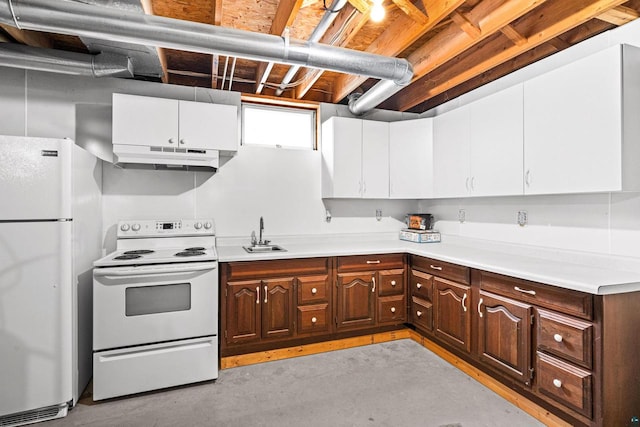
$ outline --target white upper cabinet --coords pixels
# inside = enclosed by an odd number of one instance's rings
[[[389,198],[389,166],[388,162],[389,150],[389,130],[388,123],[367,121],[353,118],[333,117],[322,123],[322,197],[327,198]]]
[[[389,182],[390,198],[397,199],[414,199],[429,198],[433,196],[433,118],[426,118],[394,122],[389,123],[389,168],[390,178]]]
[[[389,123],[363,120],[362,123],[362,180],[363,184],[362,193],[362,197],[367,198],[389,198]]]
[[[196,149],[210,149],[230,151],[237,151],[238,141],[238,119],[236,106],[194,102],[123,94],[113,94],[113,143],[117,144]]]
[[[630,46],[617,45],[525,82],[524,87],[525,146],[524,159],[525,194],[600,192],[638,189],[640,169],[636,166],[640,153],[639,137],[640,133],[640,58],[638,49]]]
[[[449,111],[434,118],[433,139],[433,173],[434,197],[464,197],[468,195],[470,182],[469,143],[469,106],[463,106],[454,110]]]
[[[517,85],[436,117],[434,123],[434,193],[436,197],[456,197],[515,195],[523,194],[523,100],[522,85]]]
[[[470,142],[469,146],[470,166],[468,187],[470,196],[487,196],[522,195],[523,188],[523,85],[519,84],[469,104],[469,130]]]

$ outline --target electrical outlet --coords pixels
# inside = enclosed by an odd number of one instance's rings
[[[380,209],[376,209],[376,217],[377,221],[381,221],[382,217],[382,210]]]
[[[521,227],[524,227],[528,222],[528,215],[526,211],[518,211],[517,222]]]
[[[464,223],[466,220],[466,213],[464,209],[459,209],[458,218],[460,223]]]

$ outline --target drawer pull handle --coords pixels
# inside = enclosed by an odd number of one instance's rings
[[[422,312],[418,310],[417,312],[416,310],[416,313],[417,317],[421,317],[422,316]]]
[[[482,314],[481,307],[484,299],[480,298],[477,308],[477,309],[479,316],[479,317],[483,317],[483,312]]]
[[[435,266],[431,264],[430,267],[430,268],[435,270],[442,271],[443,269],[443,268],[439,266]]]
[[[372,289],[372,293],[376,292],[375,291],[376,285],[375,279],[375,276],[373,276],[372,279],[373,286]]]
[[[314,325],[317,321],[317,318],[316,317],[312,317],[311,320],[311,321]]]
[[[465,312],[467,311],[467,308],[465,303],[467,298],[467,293],[465,293],[463,297],[461,302],[464,313]]]
[[[417,289],[421,289],[422,285],[421,283],[417,283],[416,285]]]
[[[268,290],[267,292],[268,288],[266,284],[264,287],[265,296],[264,297],[264,303],[267,303],[268,301]]]
[[[314,296],[317,292],[317,288],[313,287],[315,288],[312,288],[311,292]]]
[[[517,286],[514,286],[514,290],[518,291],[519,292],[528,294],[534,296],[536,295],[536,291],[533,290],[523,289]]]
[[[561,388],[562,386],[562,381],[559,379],[554,379],[553,381],[553,385],[558,388]]]
[[[367,259],[366,264],[379,264],[382,262],[379,260],[368,260]]]
[[[395,313],[396,309],[395,307],[391,307],[390,311],[393,313]]]
[[[563,339],[562,335],[558,334],[554,334],[554,337],[553,337],[556,342],[560,343],[564,340]]]
[[[396,286],[396,281],[394,280],[391,281],[391,286]]]
[[[259,304],[260,302],[260,287],[258,287],[260,286],[256,287],[256,296],[257,294],[256,300],[256,304]]]

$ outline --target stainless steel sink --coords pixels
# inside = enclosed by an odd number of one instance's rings
[[[286,252],[286,249],[282,248],[281,246],[275,245],[255,245],[253,246],[243,246],[243,247],[247,252],[252,253],[278,252]]]

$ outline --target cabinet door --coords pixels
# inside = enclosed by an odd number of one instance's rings
[[[250,342],[259,340],[261,336],[261,281],[257,280],[250,280],[248,281],[228,282],[226,290],[226,317],[225,321],[226,329],[226,342],[230,344]]]
[[[344,198],[360,198],[362,185],[362,120],[358,119],[338,117],[332,117],[322,125],[322,151],[323,159],[322,172],[323,176],[322,185],[322,191],[323,197]]]
[[[434,164],[434,197],[463,197],[468,195],[470,178],[469,151],[469,106],[464,106],[435,117],[434,122],[433,160]]]
[[[426,118],[389,123],[389,169],[389,178],[390,198],[397,199],[410,199],[429,198],[433,196],[433,118]]]
[[[363,184],[362,193],[362,197],[367,198],[389,198],[389,123],[364,120],[362,122],[362,178]]]
[[[174,147],[178,146],[178,100],[121,94],[113,94],[112,140],[114,144]]]
[[[544,194],[612,191],[621,190],[621,144],[622,132],[621,107],[621,46],[615,46],[542,75],[524,83],[525,194]]]
[[[287,337],[293,334],[294,330],[294,307],[293,288],[294,278],[280,278],[276,279],[262,280],[263,301],[262,316],[262,337],[266,339],[271,338]]]
[[[360,272],[356,273],[344,273],[338,274],[337,281],[337,325],[338,329],[345,329],[372,326],[375,324],[375,302],[376,296],[374,284],[375,284],[375,272]]]
[[[478,329],[478,349],[480,360],[488,365],[526,385],[531,385],[531,352],[532,306],[527,304],[489,293],[481,290],[477,309],[479,318]]]
[[[459,284],[448,280],[436,277],[434,278],[435,290],[434,294],[435,310],[434,327],[436,336],[446,342],[453,346],[469,352],[470,346],[471,331],[470,327],[471,311],[469,310],[470,302],[470,286]]]
[[[238,151],[238,119],[236,106],[186,101],[179,101],[179,139],[181,148],[204,149],[214,149],[228,151]]]
[[[469,183],[470,195],[479,196],[521,195],[523,191],[523,86],[520,84],[474,102],[470,106],[470,179]]]

